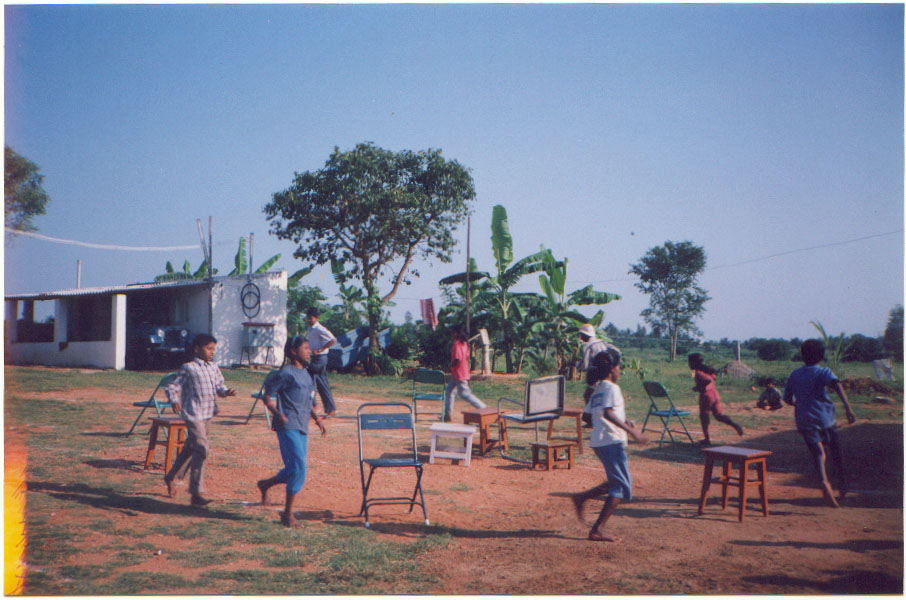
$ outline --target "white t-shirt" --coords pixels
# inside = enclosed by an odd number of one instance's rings
[[[604,413],[606,408],[612,408],[616,416],[625,423],[625,402],[620,387],[614,383],[606,380],[600,380],[596,385],[589,401],[589,406],[592,416],[593,430],[590,436],[590,446],[597,447],[618,443],[626,444],[628,440],[628,433],[605,418]]]
[[[311,351],[313,352],[318,350],[334,339],[333,334],[324,326],[319,322],[317,322],[308,328],[307,333],[307,338]]]

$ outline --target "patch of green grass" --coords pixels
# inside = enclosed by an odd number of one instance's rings
[[[175,590],[187,590],[194,589],[194,583],[172,573],[162,572],[151,572],[138,571],[122,573],[113,581],[98,588],[96,594],[136,595],[143,593],[157,593]]]
[[[167,553],[170,559],[186,566],[200,567],[204,567],[227,564],[231,562],[246,557],[242,553],[230,550],[222,552],[212,551],[208,548],[193,550],[181,550],[171,551]]]
[[[265,570],[245,569],[223,570],[218,569],[204,572],[199,577],[199,581],[214,580],[229,580],[241,582],[251,582],[263,580],[269,577],[270,573]]]
[[[303,567],[311,561],[309,557],[310,551],[306,550],[292,549],[282,551],[272,554],[267,554],[265,560],[265,565],[269,567]]]
[[[469,491],[473,489],[472,487],[465,483],[457,483],[450,486],[449,489],[451,491]]]

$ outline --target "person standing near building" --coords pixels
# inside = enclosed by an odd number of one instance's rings
[[[614,351],[618,361],[621,361],[621,354],[618,348],[607,342],[598,338],[595,328],[592,324],[583,324],[578,331],[581,342],[583,343],[581,360],[576,364],[576,369],[580,372],[588,371],[592,364],[594,357],[601,352],[610,349]],[[595,385],[587,383],[583,398],[586,408],[586,413],[588,413],[587,406]]]
[[[174,479],[184,479],[188,470],[191,505],[204,506],[212,501],[203,497],[205,489],[204,480],[204,464],[209,454],[208,435],[212,418],[218,413],[216,398],[236,395],[236,391],[225,386],[223,376],[217,364],[213,362],[217,340],[209,334],[198,334],[192,341],[194,359],[182,365],[175,379],[165,388],[165,392],[174,409],[186,423],[186,440],[174,463],[164,479],[170,498],[174,495]]]
[[[320,312],[318,308],[314,306],[306,310],[306,320],[309,326],[307,333],[307,338],[311,352],[311,361],[307,369],[314,382],[321,400],[327,418],[335,416],[337,412],[327,377],[328,350],[337,341],[334,335],[323,325],[319,322]]]

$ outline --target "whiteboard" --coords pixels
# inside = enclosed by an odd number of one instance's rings
[[[563,375],[558,375],[526,381],[525,394],[525,415],[530,416],[548,412],[561,412],[564,405],[565,381]]]

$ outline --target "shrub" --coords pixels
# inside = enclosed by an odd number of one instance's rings
[[[761,340],[756,349],[756,353],[759,359],[767,361],[781,361],[788,360],[793,350],[787,341],[780,339],[771,339],[769,340]]]

